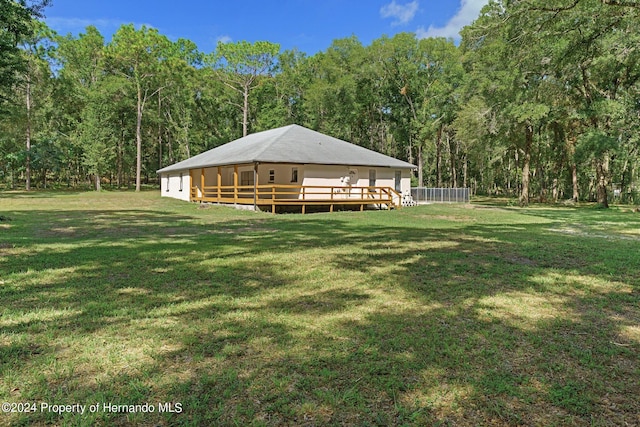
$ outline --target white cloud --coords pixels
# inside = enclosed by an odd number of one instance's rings
[[[122,22],[110,19],[93,19],[73,18],[51,17],[47,17],[45,21],[50,27],[59,32],[63,33],[67,32],[76,33],[84,31],[89,26],[93,26],[99,29],[113,29],[119,27]]]
[[[115,19],[95,19],[73,18],[51,17],[47,17],[45,21],[49,27],[62,34],[70,33],[77,34],[84,32],[88,26],[95,26],[100,32],[109,34],[113,32],[123,25],[129,23],[124,21]],[[148,28],[156,28],[150,24],[134,23],[134,28],[140,28],[144,25]]]
[[[456,14],[442,27],[435,27],[432,25],[427,29],[420,27],[416,30],[416,34],[417,38],[440,37],[452,38],[456,40],[460,39],[459,33],[462,28],[475,20],[480,15],[480,11],[488,2],[488,0],[461,0],[461,4]]]
[[[221,35],[216,38],[216,42],[223,43],[223,44],[232,42],[233,40],[230,36],[226,35]]]
[[[417,0],[411,2],[403,5],[397,3],[393,0],[391,2],[380,9],[380,15],[384,18],[394,18],[392,25],[400,25],[409,23],[413,19],[419,8],[419,4]]]

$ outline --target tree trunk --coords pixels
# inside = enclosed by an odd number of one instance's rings
[[[512,166],[511,164],[512,160],[511,157],[508,157],[507,174],[507,193],[510,197],[511,195],[511,170]],[[517,154],[517,149],[516,152]]]
[[[578,178],[577,167],[575,161],[572,161],[571,164],[572,180],[572,184],[573,192],[572,197],[573,201],[577,203],[579,200]]]
[[[464,153],[463,156],[463,188],[467,188],[468,186],[468,162],[466,153]]]
[[[420,144],[418,147],[418,187],[422,187],[423,185],[423,158],[422,147]]]
[[[529,203],[529,195],[530,173],[531,153],[531,149],[533,141],[533,126],[528,122],[525,127],[525,144],[523,154],[522,183],[521,193],[520,195],[519,202],[521,206],[527,206]]]
[[[440,125],[437,132],[436,139],[436,187],[441,188],[442,186],[442,175],[441,170],[442,164],[441,166],[442,160],[442,135],[443,127],[444,126]]]
[[[455,138],[451,138],[449,132],[447,132],[447,138],[450,154],[450,164],[451,184],[451,188],[457,188],[458,186],[457,178],[456,161],[457,153],[458,149],[457,148],[457,144]]]
[[[121,138],[119,140],[117,150],[117,185],[119,189],[123,184],[123,168],[124,146],[124,129],[121,134]]]
[[[25,187],[26,191],[31,191],[31,152],[30,154],[31,146],[31,84],[28,76],[26,86],[26,166],[26,171],[25,169],[26,176],[26,180]]]
[[[188,138],[185,138],[185,148],[186,158],[190,158],[191,156],[190,151],[190,147]]]
[[[158,91],[158,156],[159,154],[158,165],[159,169],[161,169],[163,165],[162,158],[162,131],[161,108],[161,93],[162,92]]]
[[[95,176],[95,187],[97,192],[100,192],[101,190],[101,179],[99,173],[96,173]]]
[[[409,142],[407,146],[407,154],[408,162],[412,164],[413,164],[414,160],[413,153],[413,147],[411,135],[409,137]]]
[[[136,135],[136,184],[135,191],[138,192],[141,190],[141,150],[142,146],[141,139],[141,129],[143,110],[142,88],[138,84],[137,93],[137,112]]]
[[[533,175],[538,177],[540,185],[539,196],[539,202],[542,203],[546,201],[547,197],[547,186],[545,173],[545,169],[542,163],[540,156],[537,156],[537,166],[534,170]],[[558,173],[560,172],[555,172]]]
[[[243,137],[247,135],[248,129],[248,109],[249,87],[245,87],[243,93]]]
[[[578,177],[577,166],[575,159],[576,139],[573,131],[574,130],[570,130],[570,135],[566,139],[566,145],[567,153],[569,160],[572,178],[572,200],[577,203],[579,200]]]
[[[519,175],[519,170],[518,170],[520,155],[519,150],[517,147],[514,151],[515,172],[514,181],[515,188],[512,190],[510,186],[510,188],[509,197],[513,194],[518,194],[518,197],[521,187],[520,183],[519,185],[518,183]]]
[[[174,162],[173,146],[172,141],[171,135],[169,134],[167,138],[167,142],[168,146],[167,149],[169,164],[173,164]]]
[[[596,173],[597,200],[597,203],[601,206],[605,208],[609,207],[608,203],[607,190],[607,167],[605,161],[601,159],[595,159]]]

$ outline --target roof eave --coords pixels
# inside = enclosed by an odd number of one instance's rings
[[[412,164],[400,165],[378,164],[369,164],[347,163],[348,162],[340,163],[334,162],[330,163],[322,162],[296,162],[280,160],[250,160],[246,161],[229,163],[220,163],[197,165],[181,167],[176,167],[170,166],[157,170],[156,173],[159,174],[170,172],[188,171],[194,169],[198,169],[214,167],[221,167],[238,165],[257,164],[284,164],[307,165],[347,166],[360,167],[375,167],[395,169],[405,169],[416,170],[417,166]]]

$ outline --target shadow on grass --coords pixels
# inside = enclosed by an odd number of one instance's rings
[[[529,210],[522,213],[547,219],[541,224],[515,220],[502,226],[471,223],[435,229],[404,224],[395,212],[311,217],[252,217],[210,222],[200,213],[191,215],[137,210],[43,212],[10,212],[12,232],[2,240],[12,247],[0,258],[2,311],[0,357],[3,363],[3,397],[63,403],[109,401],[124,404],[167,401],[182,402],[184,413],[146,414],[102,413],[79,415],[32,414],[13,418],[15,422],[98,424],[234,425],[339,425],[616,424],[632,424],[638,421],[638,341],[634,331],[639,317],[638,243],[630,240],[610,240],[560,234],[553,230],[568,221],[564,212]],[[100,372],[98,357],[115,358]],[[63,367],[33,373],[55,361]],[[119,358],[131,362],[129,367],[120,366]],[[65,348],[81,353],[80,357],[69,355]],[[382,214],[396,220],[389,226]]]

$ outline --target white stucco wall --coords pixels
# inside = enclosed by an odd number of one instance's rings
[[[267,185],[271,183],[269,180],[270,176],[269,171],[274,170],[274,179],[273,184],[286,185],[302,185],[302,179],[305,166],[298,164],[260,164],[258,169],[259,175],[259,185]],[[291,182],[293,168],[297,168],[298,172],[298,182]]]
[[[182,200],[189,201],[190,199],[190,193],[191,179],[188,171],[184,171],[180,172],[161,174],[161,196],[166,197],[170,197]],[[182,188],[181,185],[181,179],[182,181]]]
[[[274,184],[294,184],[308,186],[334,186],[334,198],[348,197],[348,188],[351,187],[353,196],[356,197],[354,187],[369,187],[369,170],[375,170],[376,179],[375,186],[396,188],[396,171],[400,171],[401,176],[400,185],[400,192],[410,189],[410,171],[405,169],[399,169],[376,167],[350,166],[299,164],[259,164],[259,185],[269,184],[269,171],[273,170],[275,175]],[[331,189],[310,189],[313,191],[327,194],[314,194],[310,197],[318,199],[331,199]],[[298,169],[298,183],[292,183],[291,179],[293,167]],[[297,197],[302,199],[302,194]]]
[[[323,185],[346,186],[346,178],[349,177],[351,187],[369,187],[369,181],[370,171],[375,170],[375,186],[380,187],[390,187],[395,189],[395,177],[396,171],[401,171],[401,176],[400,191],[410,190],[410,171],[406,169],[398,169],[377,167],[357,166],[338,166],[316,165],[305,165],[303,185]]]
[[[270,185],[270,171],[274,172],[274,185],[334,186],[334,199],[342,197],[348,198],[350,186],[353,197],[360,196],[354,188],[359,187],[368,187],[370,170],[375,170],[375,187],[390,187],[396,190],[396,172],[399,171],[401,176],[400,185],[400,192],[409,191],[411,183],[410,176],[411,170],[375,167],[296,164],[258,164],[259,185]],[[191,176],[189,171],[184,171],[161,174],[161,196],[166,197],[171,197],[189,202],[190,196]],[[226,166],[221,168],[221,178],[223,186],[233,185],[233,166]],[[217,186],[217,167],[205,168],[205,186]],[[309,190],[326,194],[314,194],[307,197],[319,199],[331,199],[331,189],[315,189]],[[238,184],[241,184],[240,176],[243,171],[253,171],[254,165],[240,165],[238,169]],[[195,180],[194,185],[200,186],[201,169],[195,169],[191,172]],[[277,198],[302,198],[302,195],[282,194]],[[298,172],[298,182],[292,182],[292,171],[295,167]],[[180,174],[182,174],[182,192],[180,188]]]

